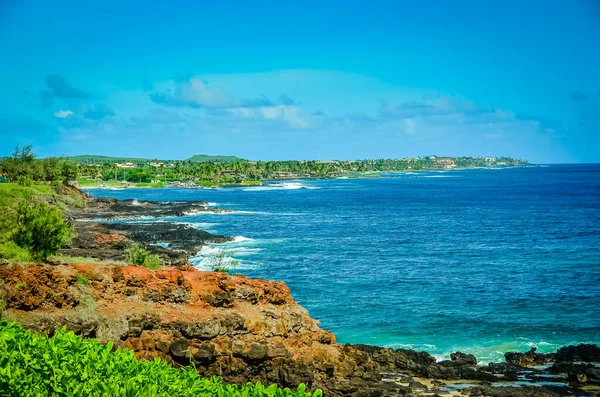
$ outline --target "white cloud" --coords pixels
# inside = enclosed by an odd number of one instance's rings
[[[64,119],[74,115],[74,112],[70,110],[61,110],[54,113],[54,116],[58,118]]]
[[[195,78],[191,78],[183,82],[172,82],[161,84],[162,90],[150,94],[150,98],[157,103],[175,107],[210,108],[223,108],[233,106],[233,99],[228,95],[226,91],[219,86],[214,86],[210,87],[205,81]]]

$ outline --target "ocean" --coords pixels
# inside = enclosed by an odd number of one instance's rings
[[[279,181],[256,187],[205,189],[161,189],[89,190],[92,195],[155,201],[205,200],[216,206],[236,210],[225,214],[204,213],[160,220],[183,222],[213,233],[237,236],[234,242],[204,247],[192,261],[198,268],[205,269],[210,257],[222,249],[231,250],[240,263],[235,272],[252,277],[286,281],[294,297],[324,328],[334,332],[339,343],[360,343],[425,350],[441,359],[458,350],[475,354],[481,362],[502,360],[504,351],[523,350],[536,346],[540,352],[555,351],[559,346],[584,342],[600,344],[600,164],[553,165],[524,168],[463,170],[441,172],[385,174],[386,178]]]

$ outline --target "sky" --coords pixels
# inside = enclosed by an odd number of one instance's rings
[[[510,156],[540,163],[600,162],[600,0],[410,1],[177,1],[54,1],[0,0],[0,156],[11,154],[15,146],[32,144],[40,156],[90,154],[175,159],[184,159],[194,154],[233,155],[254,160],[399,158],[430,155],[447,156]]]

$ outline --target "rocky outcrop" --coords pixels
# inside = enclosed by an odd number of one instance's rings
[[[124,261],[127,256],[127,249],[134,244],[141,244],[152,253],[158,254],[165,265],[175,266],[188,265],[189,258],[193,256],[207,243],[221,243],[232,241],[231,237],[212,234],[184,223],[156,222],[152,218],[165,217],[177,217],[202,212],[228,212],[232,210],[208,207],[206,202],[186,202],[166,203],[131,200],[120,201],[115,199],[87,197],[87,205],[83,207],[71,207],[66,212],[66,218],[72,221],[75,228],[75,238],[66,246],[62,248],[60,253],[65,256],[93,258],[108,261]],[[118,219],[137,219],[137,222],[125,223],[107,222]],[[168,246],[161,246],[167,242]]]
[[[527,352],[523,353],[519,352],[505,352],[505,359],[507,363],[520,366],[522,367],[537,366],[545,364],[549,362],[553,362],[555,358],[555,354],[542,354],[536,352],[537,348],[533,347],[532,349]]]
[[[146,219],[168,217],[177,217],[204,212],[220,213],[229,212],[233,210],[209,207],[209,203],[202,201],[158,202],[131,200],[119,200],[112,198],[105,198],[86,196],[87,204],[85,207],[73,207],[68,209],[65,214],[67,218],[76,219],[116,220],[125,219],[132,219],[141,218]]]
[[[134,266],[76,265],[38,265],[18,266],[0,265],[0,298],[6,302],[5,317],[15,320],[29,329],[50,334],[63,325],[83,336],[116,342],[118,346],[134,350],[139,358],[148,359],[159,357],[177,365],[193,364],[205,375],[219,375],[229,382],[261,381],[291,387],[303,382],[312,388],[320,387],[334,394],[345,394],[356,390],[362,379],[379,381],[380,377],[373,362],[368,363],[368,357],[356,349],[337,345],[333,334],[320,328],[318,322],[310,318],[307,312],[293,300],[286,284],[218,273],[198,271],[191,267],[171,268],[156,271]],[[340,382],[339,378],[352,379],[350,383]]]
[[[329,396],[416,396],[451,395],[455,382],[470,382],[469,387],[462,390],[462,394],[476,396],[523,396],[590,395],[580,389],[564,387],[491,387],[529,376],[544,380],[540,371],[508,363],[477,366],[475,356],[459,352],[453,353],[450,360],[437,362],[429,353],[361,345],[338,345],[332,333],[324,330],[293,299],[287,286],[283,283],[197,270],[188,266],[165,268],[155,271],[135,266],[101,265],[10,265],[0,263],[0,298],[6,305],[4,316],[38,332],[51,333],[64,326],[82,336],[115,342],[117,346],[133,350],[139,359],[161,358],[176,366],[192,364],[205,376],[220,375],[226,382],[241,383],[259,381],[293,388],[303,382],[311,389],[320,388]],[[598,379],[597,367],[572,361],[554,369],[562,375],[547,379],[561,380],[593,385]],[[597,357],[593,346],[570,347],[557,355],[572,360]]]

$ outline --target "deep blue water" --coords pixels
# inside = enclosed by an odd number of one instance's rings
[[[340,341],[422,349],[443,357],[458,349],[476,354],[482,360],[499,359],[504,351],[538,346],[541,351],[555,350],[560,345],[582,342],[600,343],[600,165],[551,165],[547,167],[457,171],[392,175],[388,178],[290,181],[261,187],[193,190],[165,189],[92,190],[95,195],[163,201],[205,200],[239,212],[224,215],[204,214],[167,220],[188,223],[215,233],[239,236],[238,241],[226,245],[241,262],[238,273],[286,282],[295,297],[323,327],[334,332]],[[198,267],[206,267],[206,258],[224,246],[205,247],[195,260]]]

